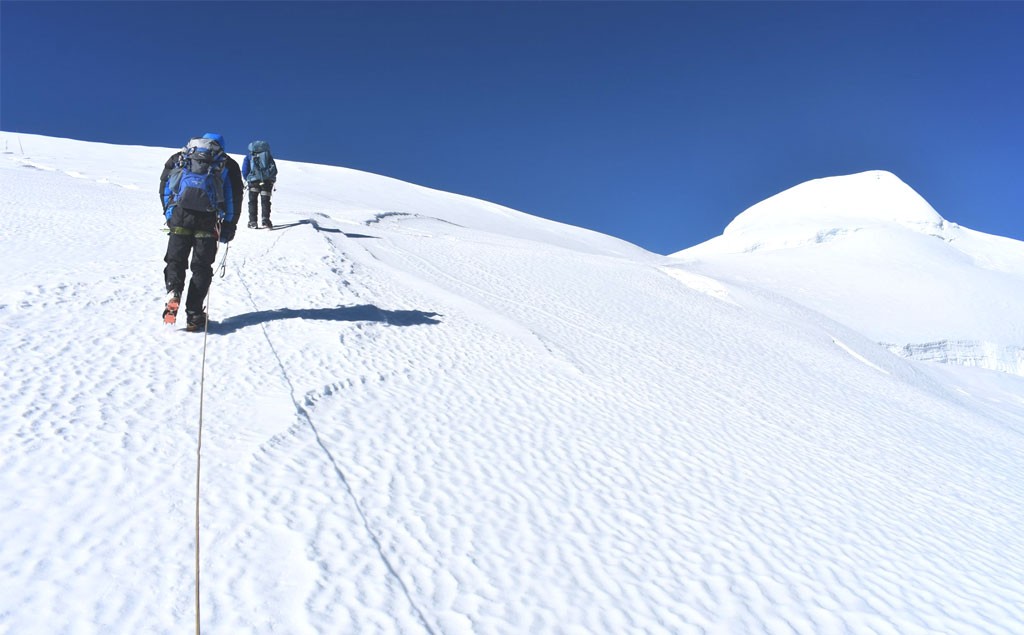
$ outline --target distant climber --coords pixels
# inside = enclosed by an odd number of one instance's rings
[[[248,209],[249,219],[248,228],[258,228],[257,222],[258,202],[262,203],[262,224],[264,228],[272,229],[271,214],[271,196],[277,179],[277,168],[268,143],[262,140],[257,140],[250,143],[248,147],[248,153],[242,164],[242,174],[247,183],[249,192]]]

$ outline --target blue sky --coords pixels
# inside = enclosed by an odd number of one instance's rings
[[[924,196],[943,217],[975,230],[1024,239],[1024,2],[585,3],[23,2],[0,1],[0,129],[132,145],[179,146],[195,133],[221,132],[235,153],[253,138],[267,138],[280,158],[351,167],[497,202],[526,212],[614,235],[661,254],[676,251],[718,235],[737,214],[760,200],[809,179],[874,169],[891,170]]]

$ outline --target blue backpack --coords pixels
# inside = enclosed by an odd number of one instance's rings
[[[276,180],[277,172],[277,167],[270,150],[269,144],[266,141],[258,140],[250,143],[248,147],[250,160],[249,165],[249,171],[247,175],[247,181],[252,182],[271,182]]]
[[[176,205],[193,212],[206,213],[225,213],[224,183],[222,174],[225,164],[225,156],[219,144],[214,140],[202,138],[193,138],[183,150],[177,164],[169,174],[168,185],[170,192],[168,207]]]

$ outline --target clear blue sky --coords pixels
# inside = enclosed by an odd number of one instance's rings
[[[0,1],[0,129],[114,143],[176,147],[196,133],[221,132],[235,153],[253,138],[266,138],[280,158],[351,167],[497,202],[529,213],[601,231],[664,254],[716,237],[745,207],[809,179],[874,169],[891,170],[923,195],[946,219],[982,231],[1024,240],[1024,2],[585,3],[21,2]]]

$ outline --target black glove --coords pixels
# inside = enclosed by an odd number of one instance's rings
[[[223,243],[227,243],[234,239],[236,229],[235,225],[223,224],[220,230],[219,242]]]

